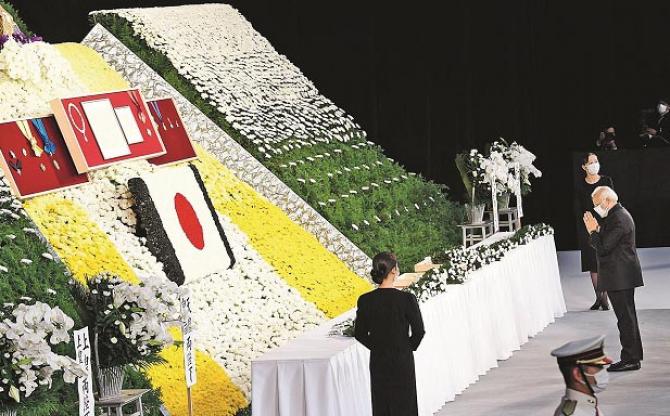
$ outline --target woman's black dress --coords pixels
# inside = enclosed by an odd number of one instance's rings
[[[579,247],[581,251],[581,260],[582,272],[598,272],[596,253],[595,249],[590,246],[588,233],[583,222],[583,215],[586,211],[590,211],[600,224],[601,218],[594,210],[591,194],[599,186],[607,186],[613,189],[613,182],[611,178],[607,176],[601,175],[600,180],[593,184],[589,184],[583,179],[579,181],[576,194],[576,209],[578,236]]]
[[[380,288],[359,297],[355,329],[355,338],[370,350],[370,370],[373,416],[418,416],[416,389],[416,383],[413,352],[417,349],[425,333],[422,319],[417,300],[414,295],[391,288]],[[408,334],[411,327],[411,336]]]

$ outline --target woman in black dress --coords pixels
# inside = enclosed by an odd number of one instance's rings
[[[422,319],[417,300],[412,294],[395,289],[393,283],[399,274],[399,268],[396,258],[392,253],[384,252],[374,257],[371,275],[375,283],[380,284],[377,289],[363,295],[358,300],[358,307],[355,328],[355,338],[370,350],[370,369],[373,416],[418,416],[415,372],[413,352],[417,349],[425,333]]]
[[[591,212],[596,219],[601,223],[602,219],[594,210],[591,194],[599,186],[608,186],[614,190],[612,178],[599,174],[600,166],[597,155],[593,153],[589,153],[582,160],[582,168],[585,174],[584,179],[579,181],[576,194],[576,203],[578,223],[578,239],[581,252],[581,260],[582,272],[590,272],[592,282],[596,296],[596,300],[590,309],[595,311],[602,307],[602,310],[609,310],[607,292],[598,290],[598,267],[595,249],[589,245],[589,236],[582,221],[583,216],[586,211]]]

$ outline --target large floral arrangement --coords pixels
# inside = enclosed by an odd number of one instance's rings
[[[531,190],[530,176],[537,178],[542,177],[542,172],[533,165],[536,156],[514,140],[510,145],[502,137],[490,144],[490,155],[495,154],[501,168],[500,181],[506,192],[515,193],[520,185],[522,195],[528,194]],[[502,170],[503,160],[507,170],[507,180],[502,179]],[[516,169],[518,166],[520,178],[517,178]]]
[[[528,194],[531,189],[530,177],[540,178],[543,173],[533,165],[536,156],[515,141],[509,145],[502,137],[488,145],[488,155],[486,156],[476,149],[472,149],[468,152],[457,155],[456,160],[456,165],[461,175],[467,194],[467,200],[474,204],[481,201],[489,201],[492,195],[492,188],[495,188],[496,195],[515,194],[520,189],[522,195]]]
[[[53,347],[70,341],[69,332],[74,324],[73,320],[58,307],[53,308],[39,301],[31,304],[22,302],[16,306],[10,303],[5,304],[0,310],[0,403],[6,406],[19,403],[30,397],[39,388],[49,389],[52,384],[52,378],[56,372],[62,372],[63,381],[73,383],[78,376],[84,376],[87,372],[70,357],[53,352]],[[30,298],[24,298],[24,302],[30,302]]]
[[[167,328],[167,323],[176,323],[179,319],[179,297],[181,292],[173,282],[156,278],[144,278],[140,284],[130,284],[109,273],[103,273],[88,280],[85,286],[73,281],[74,288],[73,293],[85,310],[82,314],[90,330],[94,345],[96,364],[103,368],[132,364],[142,366],[160,362],[159,352],[165,347],[173,343],[173,339]]]
[[[211,4],[153,9],[126,9],[92,13],[92,20],[103,24],[242,146],[258,159],[368,255],[387,249],[394,249],[403,264],[411,264],[448,242],[456,244],[458,240],[456,224],[462,220],[462,209],[445,198],[445,188],[409,173],[401,166],[383,155],[383,150],[366,138],[366,134],[346,113],[320,94],[311,82],[285,57],[280,55],[238,12],[228,5]],[[406,244],[394,237],[399,233],[416,244]]]
[[[280,210],[238,179],[211,155],[198,148],[200,159],[196,162],[238,261],[234,269],[221,272],[187,286],[191,292],[192,316],[198,331],[198,384],[194,392],[195,405],[209,415],[233,415],[246,405],[251,392],[251,360],[307,330],[353,306],[357,297],[371,288],[367,282],[354,274],[311,235],[294,223]],[[27,211],[54,245],[59,255],[79,280],[103,270],[115,272],[128,282],[140,282],[143,278],[153,276],[165,278],[163,267],[148,251],[142,237],[138,237],[132,199],[128,193],[127,180],[156,169],[145,161],[137,161],[90,173],[90,183],[82,187],[32,199],[26,205]],[[186,404],[182,392],[182,358],[178,348],[163,349],[160,356],[167,361],[166,365],[153,365],[147,371],[154,386],[161,388],[167,406],[174,415],[186,414]],[[90,71],[102,62],[98,56],[89,56],[98,60],[72,66],[77,71]],[[87,75],[86,79],[95,80],[95,88],[110,89],[107,85],[118,81]],[[68,51],[67,55],[82,59],[85,54]],[[222,396],[223,400],[211,401],[213,395]]]

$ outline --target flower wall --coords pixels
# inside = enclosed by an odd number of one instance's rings
[[[401,166],[384,155],[381,148],[368,140],[364,131],[346,113],[320,94],[311,82],[285,57],[281,55],[231,6],[218,4],[145,9],[128,9],[93,13],[92,19],[103,24],[201,110],[370,256],[384,249],[396,251],[403,267],[408,267],[434,251],[458,243],[456,224],[462,217],[460,208],[446,199],[443,188],[408,172]]]
[[[238,262],[233,269],[218,273],[188,285],[192,295],[193,317],[198,337],[198,383],[194,390],[195,411],[209,415],[235,415],[245,410],[250,394],[250,364],[254,357],[353,307],[359,295],[371,289],[371,285],[353,272],[313,236],[287,217],[285,213],[238,179],[213,156],[198,147],[199,159],[196,163]],[[73,301],[65,288],[70,275],[80,281],[101,272],[110,272],[133,284],[148,278],[166,279],[163,267],[148,250],[145,238],[138,237],[132,199],[127,187],[128,179],[158,169],[145,161],[134,161],[90,173],[90,184],[34,198],[25,202],[26,217],[19,208],[0,211],[11,225],[0,259],[0,273],[54,263],[60,270],[60,283],[53,285],[56,294],[65,298],[63,310],[73,310]],[[77,44],[50,45],[43,42],[13,46],[10,40],[9,47],[0,52],[5,77],[0,81],[0,95],[21,88],[26,96],[39,91],[38,99],[30,107],[10,106],[0,110],[2,120],[48,112],[47,100],[59,96],[129,88],[128,84],[92,50]],[[173,415],[186,415],[182,350],[178,347],[168,347],[161,355],[168,363],[151,367],[146,374],[154,387],[161,389],[163,400]],[[15,244],[42,234],[54,249],[51,255],[47,249],[24,256],[4,249],[7,244]],[[18,66],[11,56],[21,56],[28,63],[36,56],[40,57],[40,72],[31,79],[11,74],[7,68]],[[54,66],[62,81],[57,82],[45,69]],[[17,298],[16,289],[5,292],[3,288],[0,295],[9,299]],[[24,284],[14,283],[18,287],[26,287],[38,274],[29,274]],[[40,301],[56,295],[49,292],[35,294]],[[4,199],[12,206],[21,207],[17,201],[5,194]],[[38,227],[30,228],[28,216]],[[177,330],[172,335],[178,340],[180,336]],[[16,229],[27,229],[20,236]]]

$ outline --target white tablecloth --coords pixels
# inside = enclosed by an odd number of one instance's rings
[[[421,416],[431,415],[493,367],[497,367],[497,360],[506,360],[524,343],[566,312],[561,286],[553,236],[545,236],[512,251],[501,261],[487,266],[472,274],[466,284],[449,286],[446,292],[420,305],[427,333],[415,355],[419,412]],[[252,407],[254,416],[371,416],[368,351],[353,339],[326,336],[334,323],[355,315],[353,310],[256,359],[252,364]]]

